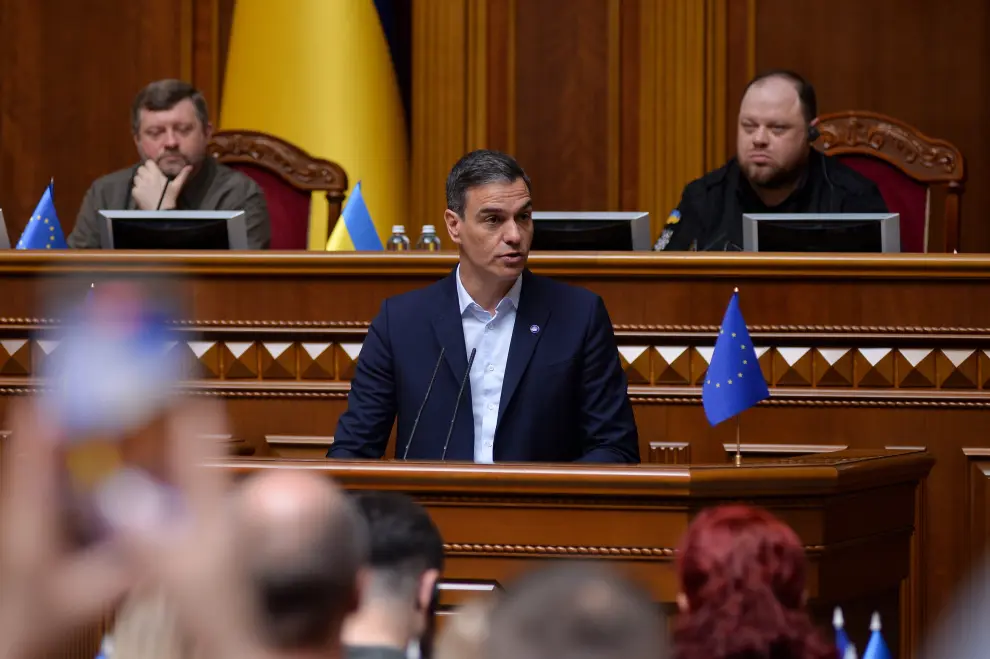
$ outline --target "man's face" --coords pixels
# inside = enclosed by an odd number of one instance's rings
[[[463,219],[450,210],[445,211],[445,220],[448,232],[453,242],[460,246],[463,258],[474,272],[485,274],[498,280],[513,280],[525,269],[533,234],[531,197],[525,181],[520,178],[511,183],[497,182],[470,188],[466,194]]]
[[[192,100],[184,99],[168,110],[158,111],[140,110],[140,120],[138,133],[135,137],[135,142],[142,161],[154,160],[165,175],[176,176],[187,165],[197,166],[206,157],[206,149],[211,133],[211,127],[202,123],[198,117]]]
[[[810,147],[807,138],[807,127],[795,85],[786,79],[774,77],[755,84],[748,90],[741,103],[738,123],[737,146],[737,159],[744,174],[752,185],[769,188],[774,188],[794,180],[807,159]]]

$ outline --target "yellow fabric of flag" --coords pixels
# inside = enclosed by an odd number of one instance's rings
[[[225,74],[220,121],[222,129],[250,129],[270,133],[297,145],[313,155],[339,163],[347,173],[350,190],[360,180],[364,199],[383,244],[389,236],[393,224],[404,224],[409,200],[408,145],[402,104],[388,46],[373,0],[237,0]],[[309,249],[353,250],[342,221],[326,244],[318,238],[327,234],[327,211],[325,197],[316,192],[311,205]]]

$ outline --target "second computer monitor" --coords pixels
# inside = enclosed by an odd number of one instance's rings
[[[743,214],[743,250],[755,252],[900,252],[899,213],[862,214],[845,213],[841,214]]]
[[[649,251],[652,246],[649,214],[645,212],[534,212],[532,216],[534,225],[533,250],[623,251]]]

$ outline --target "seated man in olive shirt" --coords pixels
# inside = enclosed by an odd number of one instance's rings
[[[101,248],[100,210],[164,210],[245,211],[249,249],[266,249],[270,242],[270,226],[267,208],[262,190],[251,178],[215,161],[206,151],[212,132],[205,100],[200,92],[188,84],[177,80],[161,80],[150,84],[140,92],[134,102],[131,115],[133,135],[141,163],[107,175],[93,182],[85,197],[73,230],[66,241],[71,248]]]
[[[740,251],[742,247],[742,214],[747,213],[887,213],[887,207],[876,185],[852,169],[814,149],[811,144],[818,138],[816,94],[813,87],[798,74],[788,71],[772,71],[759,76],[749,83],[740,106],[737,133],[737,155],[724,166],[688,184],[684,189],[678,208],[672,212],[655,246],[656,250]]]

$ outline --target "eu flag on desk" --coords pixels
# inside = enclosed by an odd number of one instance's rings
[[[737,289],[731,298],[723,320],[702,389],[704,409],[710,424],[714,426],[736,415],[769,397],[769,390],[761,369],[739,306]]]
[[[55,210],[53,198],[53,180],[46,189],[32,215],[16,246],[16,249],[64,249],[68,247]]]

